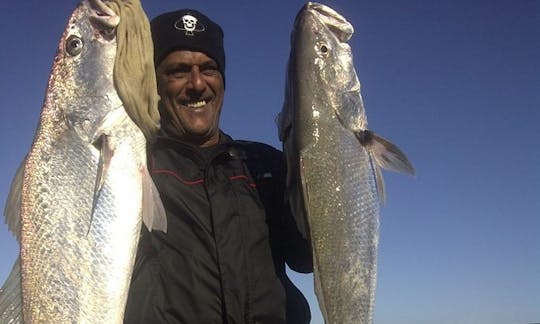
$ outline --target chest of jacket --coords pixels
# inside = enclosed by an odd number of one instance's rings
[[[275,316],[274,323],[279,323],[283,315],[282,304],[284,293],[275,272],[269,240],[267,218],[257,190],[255,182],[245,163],[245,154],[236,148],[223,146],[205,156],[188,148],[175,145],[158,148],[152,152],[149,165],[151,174],[158,189],[167,212],[168,233],[152,233],[152,245],[159,260],[159,273],[168,284],[169,293],[180,299],[191,298],[191,304],[196,305],[212,316],[208,309],[216,309],[216,317],[220,311],[225,313],[229,323],[251,323],[258,317]],[[188,291],[191,296],[182,295],[182,291]]]

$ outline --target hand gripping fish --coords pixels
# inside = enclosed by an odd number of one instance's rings
[[[7,224],[20,242],[20,256],[0,293],[0,323],[122,323],[126,299],[142,221],[149,229],[166,230],[166,222],[163,207],[146,167],[146,135],[150,140],[158,127],[157,100],[152,54],[141,54],[152,48],[148,21],[138,1],[115,0],[106,3],[99,0],[83,0],[73,12],[63,34],[54,60],[38,127],[30,150],[15,177],[5,210]]]
[[[402,152],[394,145],[368,130],[366,115],[360,91],[360,84],[354,68],[351,49],[347,42],[353,33],[353,26],[333,9],[318,3],[307,3],[297,15],[291,37],[291,45],[284,107],[278,118],[280,138],[283,144],[288,166],[287,188],[291,207],[299,225],[311,242],[313,254],[315,290],[326,324],[371,323],[376,283],[377,252],[379,232],[379,205],[384,199],[384,192],[381,168],[413,174],[413,167]]]

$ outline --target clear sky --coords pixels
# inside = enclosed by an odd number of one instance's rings
[[[374,323],[485,323],[496,324],[540,322],[540,112],[540,0],[458,0],[454,1],[400,0],[337,0],[324,2],[343,14],[356,28],[351,42],[371,128],[401,147],[416,167],[416,178],[386,172],[387,204],[382,208],[378,287]],[[303,1],[196,1],[142,0],[149,18],[165,11],[186,7],[199,9],[222,25],[225,31],[227,89],[221,127],[235,138],[261,141],[280,148],[274,120],[282,105],[286,63],[293,20]],[[4,15],[0,21],[3,43],[0,53],[1,76],[0,115],[0,204],[2,208],[15,170],[30,146],[37,123],[52,62],[59,38],[77,0],[51,1],[2,1],[0,7]],[[0,282],[4,281],[18,252],[17,244],[5,225],[0,222]],[[291,275],[311,302],[314,324],[323,323],[313,293],[311,275]]]

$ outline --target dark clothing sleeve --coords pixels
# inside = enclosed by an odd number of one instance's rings
[[[245,145],[247,154],[247,164],[249,171],[255,179],[260,198],[264,206],[270,231],[270,238],[273,250],[282,258],[279,263],[285,261],[292,270],[303,273],[308,273],[313,272],[313,267],[310,242],[300,232],[285,197],[285,189],[286,169],[283,154],[282,152],[270,146],[259,143],[239,141]]]
[[[247,165],[256,182],[258,193],[265,210],[269,229],[270,243],[277,274],[285,288],[286,296],[286,313],[287,323],[310,323],[311,315],[307,301],[303,295],[287,276],[285,262],[294,272],[307,273],[313,272],[311,246],[308,240],[302,236],[293,217],[285,196],[285,187],[286,171],[284,159],[282,152],[264,144],[249,142],[243,142],[247,153]]]
[[[313,266],[311,248],[309,241],[305,238],[304,238],[300,232],[288,206],[286,205],[283,212],[283,231],[286,238],[286,245],[283,252],[287,265],[294,271],[302,273],[309,273],[313,272]]]

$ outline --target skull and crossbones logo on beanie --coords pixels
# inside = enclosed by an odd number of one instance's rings
[[[177,29],[182,30],[186,32],[185,35],[188,36],[194,36],[194,32],[200,32],[205,31],[205,26],[201,23],[199,23],[197,18],[189,14],[188,14],[186,15],[185,15],[180,19],[175,22],[174,27]],[[180,24],[181,22],[182,26]]]

